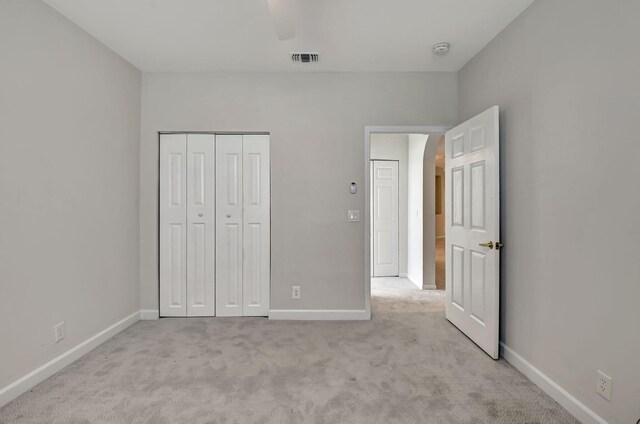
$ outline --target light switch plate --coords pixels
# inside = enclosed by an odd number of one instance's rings
[[[358,210],[349,210],[348,213],[348,221],[351,222],[359,222],[360,220],[360,211]]]

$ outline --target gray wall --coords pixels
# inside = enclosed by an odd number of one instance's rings
[[[424,182],[423,163],[428,141],[433,136],[424,134],[409,134],[408,161],[408,209],[408,237],[407,278],[420,289],[429,284],[429,278],[425,275],[424,268],[425,253],[424,233],[425,225],[427,228],[433,219],[424,216],[424,194],[423,190]]]
[[[0,6],[0,230],[0,389],[8,384],[139,309],[138,259],[139,241],[138,203],[139,189],[139,140],[141,73],[39,0],[1,0]],[[66,321],[67,338],[54,345],[54,323]]]
[[[640,236],[640,181],[638,123],[640,115],[640,3],[636,0],[538,0],[459,72],[460,119],[466,119],[497,103],[501,108],[502,238],[506,246],[502,254],[502,341],[610,423],[635,423],[640,416],[640,265],[638,247]],[[594,393],[597,368],[613,377],[611,403]]]
[[[365,305],[364,219],[359,223],[347,223],[347,209],[365,210],[364,175],[369,169],[364,156],[364,128],[368,125],[451,125],[457,123],[457,78],[455,73],[368,73],[154,74],[143,75],[143,95],[141,149],[141,300],[143,309],[158,309],[158,210],[158,131],[271,131],[272,189],[272,274],[271,307],[275,309],[363,309]],[[294,283],[302,286],[302,300],[291,300],[291,287]],[[357,195],[350,195],[349,181],[357,181],[361,185]]]
[[[435,227],[436,223],[434,186],[428,182],[435,180],[435,163],[438,146],[444,137],[443,133],[432,133],[427,140],[426,146],[424,150],[423,161],[423,220],[424,224],[422,229],[423,233],[423,289],[436,289],[436,262]]]

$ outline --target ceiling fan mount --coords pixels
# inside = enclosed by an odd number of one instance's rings
[[[277,38],[281,41],[283,41],[295,38],[296,32],[295,18],[296,0],[266,0],[272,19]]]

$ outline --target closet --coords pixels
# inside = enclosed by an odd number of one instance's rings
[[[269,135],[211,134],[160,134],[160,315],[164,317],[205,316],[267,316],[269,311],[270,281],[270,200]]]

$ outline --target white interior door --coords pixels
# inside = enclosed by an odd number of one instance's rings
[[[215,135],[209,134],[187,134],[187,291],[187,316],[215,316],[215,254],[214,250],[215,242],[215,206],[214,195],[215,191],[214,152]]]
[[[373,166],[373,277],[398,276],[399,272],[399,182],[398,161],[390,161],[374,160]]]
[[[243,135],[243,243],[244,247],[243,266],[243,316],[268,316],[270,293],[270,204],[269,135]]]
[[[215,245],[216,255],[216,311],[218,316],[242,316],[243,276],[243,213],[242,208],[243,172],[242,135],[216,135],[216,241]]]
[[[446,171],[446,317],[494,359],[499,359],[499,247],[500,224],[499,171],[499,108],[495,106],[446,133],[445,141]]]
[[[186,134],[162,134],[160,140],[160,287],[160,316],[185,316],[187,312],[186,286],[186,273],[187,239],[186,216],[187,207],[186,196],[186,163],[187,151]]]

